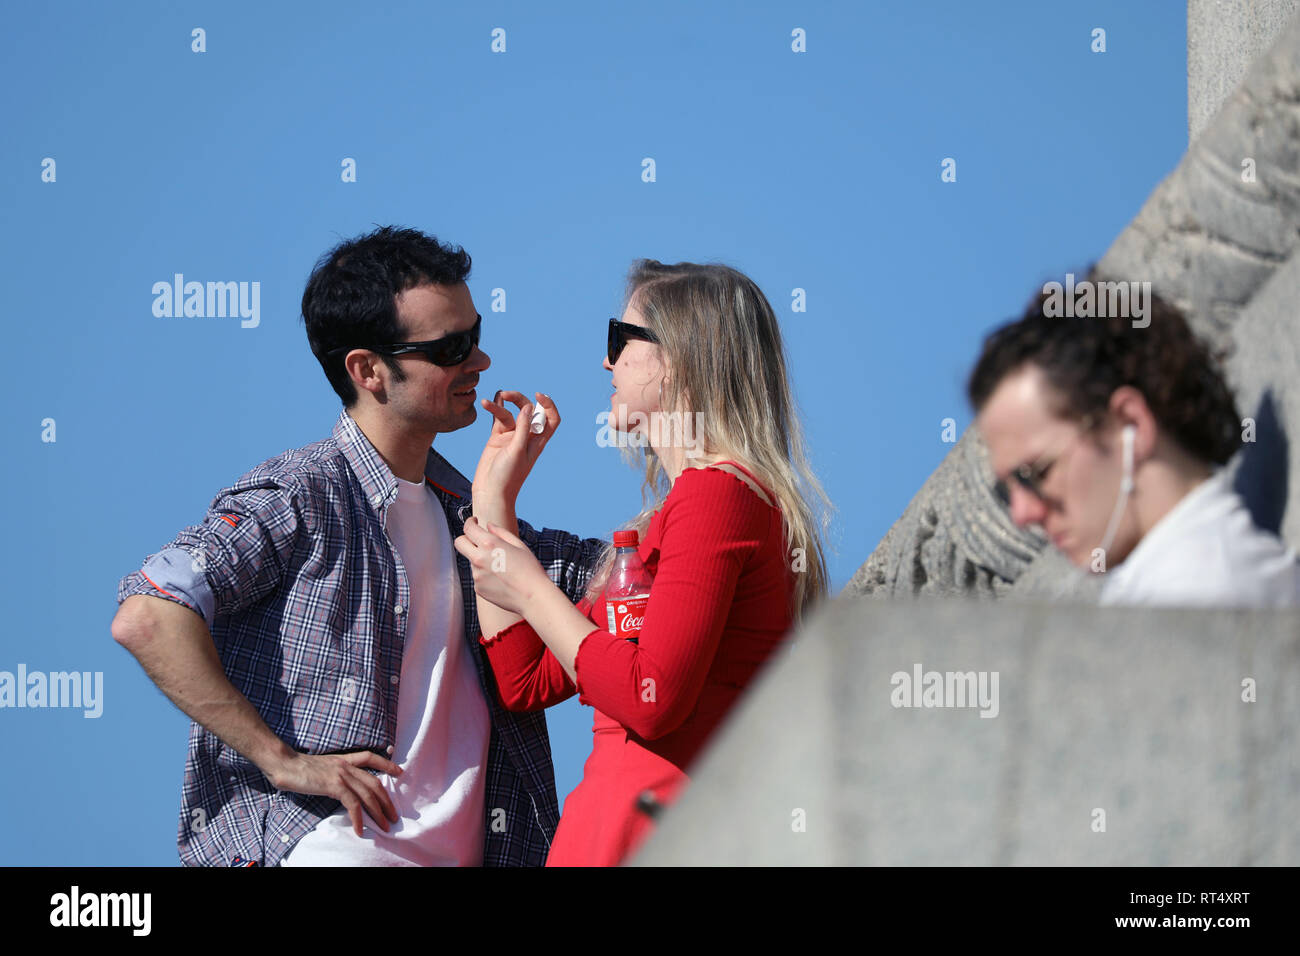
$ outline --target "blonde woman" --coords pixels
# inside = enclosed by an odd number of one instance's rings
[[[514,418],[497,402],[482,402],[496,420],[474,480],[474,514],[455,546],[472,564],[484,643],[504,706],[515,711],[541,710],[574,695],[595,709],[593,749],[579,786],[569,795],[547,860],[548,865],[615,865],[628,857],[651,830],[648,805],[671,803],[686,781],[691,762],[792,627],[828,590],[821,538],[830,504],[808,465],[791,395],[779,326],[769,302],[751,279],[726,266],[640,260],[630,272],[624,314],[610,323],[604,367],[613,377],[610,424],[637,444],[650,504],[625,527],[639,532],[638,553],[654,579],[637,644],[607,632],[604,595],[613,549],[597,564],[584,599],[573,606],[514,533],[514,498],[524,477],[560,421],[553,401],[537,394],[548,420],[539,435],[528,428],[533,405],[517,392],[503,395],[521,408]]]

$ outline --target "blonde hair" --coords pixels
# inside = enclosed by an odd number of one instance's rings
[[[777,319],[766,297],[750,278],[726,265],[685,263],[669,265],[643,258],[631,266],[624,299],[641,313],[671,368],[660,402],[662,409],[685,409],[697,421],[695,438],[709,454],[743,463],[772,494],[782,514],[787,557],[798,570],[791,610],[796,624],[829,590],[822,540],[833,507],[807,461],[804,439],[789,386],[784,348]],[[654,512],[661,506],[672,486],[657,455],[648,444],[622,451],[628,463],[644,467],[643,510],[625,526],[643,538]],[[593,602],[603,590],[615,553],[610,545],[598,562],[587,592]]]

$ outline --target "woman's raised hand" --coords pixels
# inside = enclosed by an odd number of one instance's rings
[[[512,510],[519,491],[534,463],[560,423],[559,413],[550,397],[540,392],[536,393],[537,406],[544,410],[546,418],[541,434],[533,434],[529,428],[534,406],[521,392],[509,390],[497,391],[493,400],[483,399],[480,404],[494,416],[493,425],[473,478],[473,493],[476,501],[494,501]],[[506,400],[517,406],[520,412],[512,416],[505,406]]]

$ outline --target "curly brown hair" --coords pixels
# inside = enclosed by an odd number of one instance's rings
[[[1145,327],[1135,327],[1129,318],[1046,317],[1042,309],[1049,295],[1042,291],[1034,297],[1022,317],[995,330],[986,339],[968,383],[968,396],[978,414],[1001,381],[1030,362],[1044,372],[1053,389],[1056,416],[1077,421],[1106,413],[1112,393],[1121,386],[1132,386],[1141,392],[1161,429],[1188,453],[1201,460],[1223,465],[1240,446],[1240,418],[1234,396],[1221,370],[1222,354],[1215,354],[1192,331],[1180,308],[1152,293]],[[1088,281],[1100,281],[1095,273],[1088,274]]]

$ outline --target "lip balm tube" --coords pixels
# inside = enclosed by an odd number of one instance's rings
[[[530,432],[533,434],[541,434],[545,428],[546,422],[546,409],[537,404],[532,411],[530,422]]]

